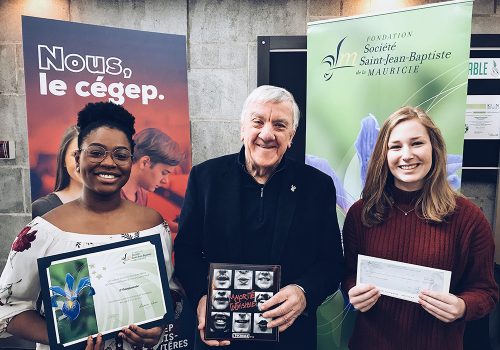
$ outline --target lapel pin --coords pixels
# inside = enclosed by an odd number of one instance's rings
[[[291,186],[291,190],[293,193],[296,189],[296,186],[294,185]]]

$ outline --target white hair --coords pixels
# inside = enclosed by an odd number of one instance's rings
[[[240,120],[243,122],[246,115],[246,111],[249,104],[257,101],[265,103],[269,102],[276,103],[289,102],[292,104],[292,108],[293,126],[295,131],[298,127],[300,116],[300,112],[297,104],[293,96],[290,92],[283,88],[269,85],[263,85],[258,87],[252,91],[244,102]]]

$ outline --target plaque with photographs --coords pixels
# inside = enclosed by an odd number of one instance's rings
[[[279,265],[251,265],[211,263],[210,266],[207,302],[205,337],[208,340],[249,340],[278,341],[279,335],[277,327],[267,329],[267,323],[272,320],[263,318],[259,306],[279,291],[281,270]]]

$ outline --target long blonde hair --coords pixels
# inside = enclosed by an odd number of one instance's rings
[[[427,130],[432,148],[432,166],[425,178],[422,194],[415,204],[423,218],[432,222],[439,223],[455,210],[456,202],[455,197],[456,195],[448,183],[446,173],[446,145],[439,129],[424,111],[418,108],[406,106],[399,109],[389,116],[382,126],[369,163],[365,185],[362,194],[364,203],[361,218],[364,225],[370,227],[382,223],[393,206],[393,199],[389,190],[394,178],[389,169],[387,158],[389,137],[394,128],[402,122],[415,119],[419,121]]]

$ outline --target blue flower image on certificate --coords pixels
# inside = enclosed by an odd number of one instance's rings
[[[74,285],[75,279],[70,273],[66,273],[66,284],[64,289],[59,286],[50,287],[50,290],[55,293],[51,298],[52,307],[61,310],[64,316],[68,317],[71,321],[75,320],[80,315],[80,303],[78,299],[85,289],[88,288],[88,295],[91,296],[95,294],[95,292],[91,285],[89,276],[81,278],[76,289],[74,289]],[[57,301],[63,299],[62,306],[61,308]]]
[[[51,304],[54,315],[54,319],[57,320],[57,331],[62,343],[70,343],[89,334],[94,334],[98,332],[93,296],[95,291],[91,284],[87,259],[84,258],[53,265],[49,267],[50,277]]]

